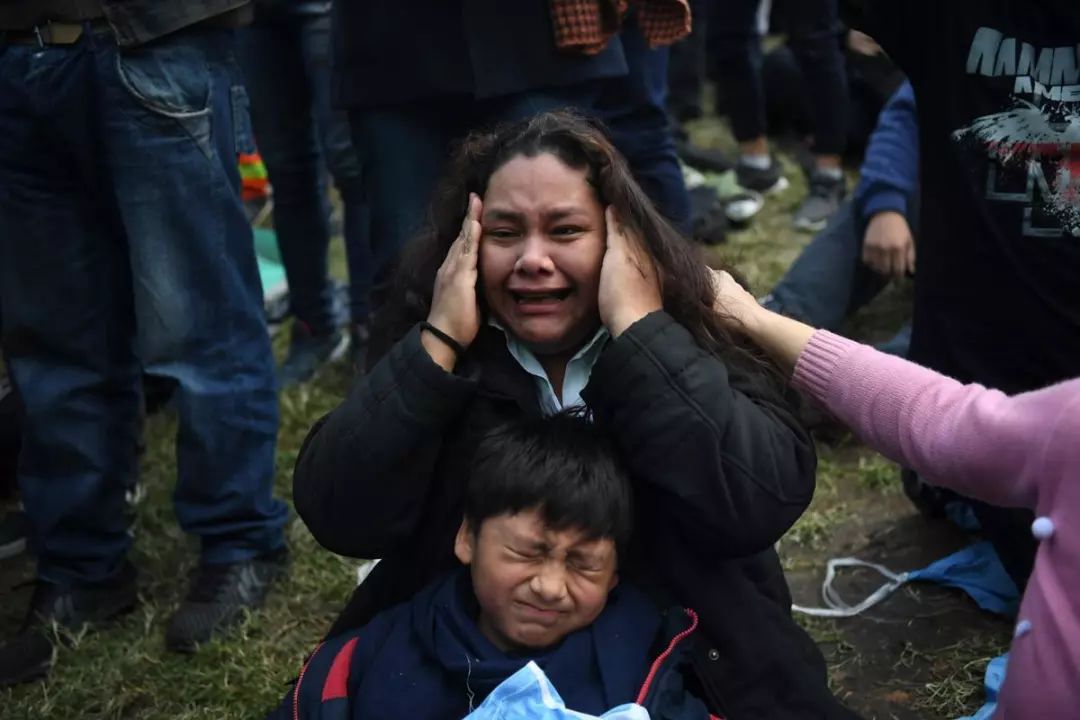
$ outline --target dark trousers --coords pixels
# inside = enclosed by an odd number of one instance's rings
[[[246,96],[233,56],[233,37],[226,31],[177,33],[143,47],[120,51],[111,37],[87,32],[76,45],[51,47],[0,44],[0,305],[3,309],[1,342],[24,406],[26,421],[17,471],[41,578],[59,583],[102,580],[118,570],[131,543],[125,512],[125,492],[134,477],[142,369],[177,382],[177,483],[173,502],[180,526],[199,537],[204,563],[238,562],[282,546],[287,508],[272,496],[277,417],[274,371],[251,232],[240,201],[236,150],[251,145]]]
[[[331,331],[339,320],[327,265],[330,232],[326,168],[330,173],[343,201],[344,235],[350,282],[350,319],[355,323],[365,322],[370,310],[371,278],[370,219],[364,199],[362,171],[344,112],[332,110],[330,99],[330,15],[283,13],[260,21],[240,34],[240,58],[252,104],[252,115],[258,147],[265,163],[274,195],[274,224],[290,294],[290,306],[294,316],[318,335]]]
[[[667,110],[669,47],[649,49],[643,36],[638,30],[631,15],[621,36],[629,70],[625,77],[598,82],[592,109],[609,127],[614,144],[626,158],[636,180],[660,211],[676,227],[686,235],[690,233],[690,201],[676,152],[674,138]]]
[[[847,119],[848,90],[844,60],[840,45],[837,0],[794,0],[785,5],[784,19],[790,48],[799,62],[812,103],[811,109],[815,152],[819,154],[843,154]],[[707,7],[705,20],[709,63],[715,69],[736,140],[745,141],[765,135],[767,128],[761,38],[757,26],[757,16],[760,0],[715,0]]]

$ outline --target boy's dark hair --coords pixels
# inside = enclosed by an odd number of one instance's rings
[[[558,530],[580,529],[591,539],[612,538],[621,551],[629,540],[633,522],[632,495],[630,481],[620,462],[612,440],[582,412],[571,410],[547,417],[522,419],[497,428],[482,439],[476,451],[465,497],[465,518],[475,533],[485,519],[504,514],[512,514],[536,508],[548,527]]]

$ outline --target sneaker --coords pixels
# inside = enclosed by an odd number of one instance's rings
[[[25,513],[20,510],[12,510],[0,517],[0,560],[11,558],[25,552],[28,528]]]
[[[290,345],[286,357],[279,370],[279,382],[283,388],[309,381],[324,364],[340,359],[348,351],[348,336],[337,327],[327,334],[315,335],[306,324],[300,321],[294,321]]]
[[[188,595],[168,623],[165,639],[167,648],[174,651],[189,653],[223,631],[239,623],[247,611],[261,607],[272,585],[286,574],[289,561],[288,549],[284,548],[243,562],[223,564],[200,564],[192,574]]]
[[[788,187],[789,183],[783,175],[778,161],[773,157],[768,168],[762,169],[746,164],[740,159],[735,166],[736,179],[739,185],[745,189],[764,194],[778,192]]]
[[[796,229],[808,232],[818,232],[822,230],[843,201],[846,191],[844,177],[834,178],[815,172],[810,175],[808,195],[796,210],[793,216],[793,224]]]
[[[76,634],[86,626],[110,620],[134,609],[137,603],[136,570],[130,563],[125,563],[116,577],[100,583],[78,584],[66,587],[41,580],[36,581],[26,618],[19,632],[12,638],[0,644],[0,688],[41,678],[47,675],[54,661],[54,642],[65,642],[68,633]],[[54,632],[54,626],[63,632]]]

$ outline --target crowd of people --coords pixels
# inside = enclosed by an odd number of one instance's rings
[[[513,680],[551,683],[567,709],[593,715],[633,702],[655,718],[857,718],[829,689],[823,654],[791,615],[791,598],[775,545],[811,503],[817,458],[801,405],[814,402],[905,469],[904,490],[924,509],[951,492],[967,499],[1012,581],[1024,592],[999,712],[1005,717],[1068,717],[1080,701],[1080,553],[1075,528],[1080,430],[1080,12],[1062,0],[960,0],[951,3],[815,0],[398,0],[388,3],[317,0],[13,0],[0,7],[0,342],[7,378],[0,381],[0,473],[20,499],[0,518],[0,559],[31,549],[36,573],[22,628],[0,641],[0,687],[45,678],[54,662],[54,624],[75,632],[130,612],[139,602],[128,515],[151,384],[164,388],[177,417],[175,516],[200,545],[186,596],[164,627],[166,648],[191,654],[259,607],[290,567],[287,505],[272,493],[280,387],[310,382],[322,367],[349,354],[357,376],[338,407],[314,424],[299,451],[291,485],[296,513],[321,546],[346,557],[380,559],[304,663],[273,717],[464,716],[523,696],[498,691]],[[773,146],[792,133],[804,159],[807,193],[793,214],[794,228],[816,234],[780,282],[755,300],[730,268],[708,267],[703,247],[725,214],[723,197],[689,192],[686,165],[729,166],[740,187],[767,203],[787,182]],[[236,157],[257,149],[266,164],[292,319],[286,357],[275,367]],[[840,336],[846,319],[892,281],[912,279],[912,319],[877,351]],[[693,146],[679,123],[701,114],[706,77],[738,143],[735,159]],[[349,279],[347,298],[330,278],[331,181],[339,196]],[[787,41],[765,53],[764,35],[780,31]],[[844,162],[860,171],[849,198]]]

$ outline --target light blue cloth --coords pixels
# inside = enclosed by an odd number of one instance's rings
[[[986,671],[984,683],[986,692],[986,702],[974,715],[957,720],[990,720],[996,710],[998,693],[1005,678],[1007,667],[1008,653],[992,659],[989,663]]]
[[[967,593],[983,609],[1013,618],[1018,611],[1019,593],[1015,584],[1009,576],[989,541],[982,541],[935,562],[922,569],[908,573],[907,580],[932,582],[958,588]]]
[[[587,384],[593,368],[610,335],[606,328],[602,326],[592,338],[568,362],[564,377],[561,396],[561,402],[540,362],[530,349],[509,333],[496,321],[490,319],[489,324],[503,331],[510,354],[526,372],[534,378],[541,408],[545,415],[553,415],[566,408],[585,405],[580,395]]]
[[[588,720],[596,717],[568,709],[548,678],[535,662],[530,662],[496,687],[475,711],[466,716],[466,720]],[[599,717],[608,720],[649,720],[649,714],[641,705],[625,704],[608,711]]]

